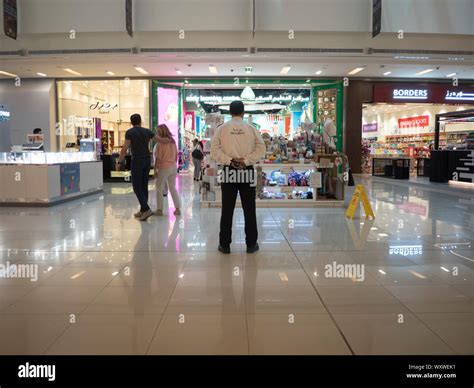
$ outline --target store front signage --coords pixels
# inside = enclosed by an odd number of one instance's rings
[[[241,100],[241,96],[234,95],[226,96],[215,95],[211,96],[207,96],[201,95],[202,96],[191,95],[187,95],[186,98],[186,102],[196,102],[212,103],[231,102],[235,100]],[[255,99],[256,102],[273,102],[280,101],[293,102],[291,101],[300,102],[309,102],[309,97],[286,95],[280,95],[278,96],[270,95],[268,96],[256,96]]]
[[[426,100],[428,97],[428,90],[426,89],[394,89],[393,92],[393,98],[396,99],[407,99]]]
[[[474,103],[474,86],[460,85],[456,87],[451,84],[432,84],[428,83],[400,84],[377,84],[373,85],[373,103],[392,103],[413,102],[436,103],[442,104],[445,103],[452,103],[469,102]]]
[[[368,124],[364,124],[362,127],[362,131],[363,133],[376,132],[378,131],[378,123],[372,123]]]
[[[407,118],[398,119],[398,122],[399,128],[406,128],[421,127],[425,127],[429,126],[429,117],[430,116],[427,115],[423,116],[419,116]]]
[[[118,108],[118,104],[115,104],[113,105],[107,102],[98,102],[94,104],[91,104],[89,108],[91,110],[98,110],[100,114],[106,114],[110,113],[110,111]]]
[[[445,100],[450,101],[448,100],[463,101],[474,101],[474,93],[466,93],[462,91],[459,92],[453,91],[448,90],[446,93]]]

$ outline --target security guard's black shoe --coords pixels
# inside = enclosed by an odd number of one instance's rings
[[[224,247],[221,245],[218,246],[218,251],[219,251],[225,254],[230,254],[231,250],[230,252],[230,247]]]
[[[257,242],[255,245],[251,246],[247,246],[246,252],[249,253],[253,253],[259,250],[259,246]]]

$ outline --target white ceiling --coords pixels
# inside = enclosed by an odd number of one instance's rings
[[[456,73],[459,79],[474,79],[474,65],[471,58],[456,57],[434,58],[411,58],[401,59],[390,56],[331,56],[299,54],[160,54],[147,53],[143,54],[101,54],[16,57],[0,59],[0,70],[15,74],[23,78],[39,77],[36,73],[40,72],[55,78],[74,78],[75,76],[65,71],[67,67],[80,73],[82,77],[112,77],[105,72],[112,71],[115,77],[137,77],[144,76],[133,68],[139,66],[146,70],[150,76],[161,77],[206,77],[210,78],[221,77],[306,77],[317,78],[340,77],[369,77],[429,79],[433,78],[446,79],[447,74]],[[286,76],[280,74],[281,68],[291,64],[291,69]],[[364,70],[352,76],[347,74],[356,67],[364,67]],[[417,77],[416,73],[426,69],[436,69],[429,73]],[[211,74],[209,70],[210,63],[217,67],[218,74]],[[246,66],[253,66],[252,74],[246,74],[244,70]],[[383,73],[389,71],[390,75],[384,77]],[[1,73],[0,78],[9,78]],[[315,74],[318,70],[322,71],[320,75]],[[178,75],[177,70],[183,73]]]

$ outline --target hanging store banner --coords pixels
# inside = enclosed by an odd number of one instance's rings
[[[132,0],[126,0],[125,4],[126,6],[126,30],[129,36],[133,38],[133,5]]]
[[[423,116],[419,116],[407,118],[398,119],[398,122],[399,128],[410,128],[421,127],[425,127],[429,126],[429,115],[425,115]]]
[[[382,9],[382,0],[373,0],[372,3],[372,37],[376,37],[381,31]]]
[[[18,11],[17,13],[17,0],[3,0],[3,9],[4,31],[5,35],[11,38],[17,40]]]

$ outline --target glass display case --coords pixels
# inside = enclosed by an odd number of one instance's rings
[[[14,164],[37,165],[46,165],[70,163],[89,162],[97,161],[97,156],[95,152],[61,152],[57,153],[51,152],[9,152],[5,153],[0,153],[0,164]]]

